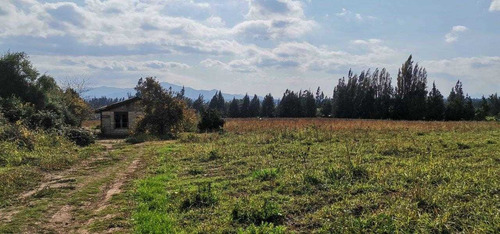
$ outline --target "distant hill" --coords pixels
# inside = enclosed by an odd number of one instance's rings
[[[120,88],[103,86],[93,88],[89,91],[82,94],[85,99],[104,97],[113,98],[126,98],[130,95],[135,95],[136,91],[132,88]],[[199,90],[188,87],[185,87],[185,96],[193,99],[197,99],[200,94],[204,96],[205,101],[210,101],[210,100],[218,90]],[[165,82],[160,83],[163,87],[167,89],[171,87],[174,92],[179,92],[182,88],[182,86],[172,84]],[[244,97],[244,95],[238,94],[231,94],[223,93],[223,96],[226,101],[233,99],[233,97],[240,99]]]

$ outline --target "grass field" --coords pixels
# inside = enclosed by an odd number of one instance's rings
[[[291,232],[464,232],[500,232],[500,124],[492,122],[411,122],[311,119],[235,120],[228,120],[223,134],[184,134],[179,141],[162,145],[156,144],[144,178],[136,182],[136,208],[133,214],[135,232],[141,233],[157,233],[162,231],[219,233],[226,232],[274,233]]]
[[[316,119],[229,119],[224,132],[207,134],[185,133],[176,141],[155,141],[132,145],[120,140],[101,140],[96,145],[64,154],[65,147],[44,148],[41,140],[23,163],[0,168],[0,233],[231,233],[363,233],[367,232],[390,233],[500,233],[500,124],[496,122],[418,122]]]

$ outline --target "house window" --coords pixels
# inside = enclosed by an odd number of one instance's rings
[[[115,112],[114,114],[115,128],[128,128],[128,112]]]

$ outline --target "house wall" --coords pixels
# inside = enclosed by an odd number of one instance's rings
[[[122,137],[129,135],[136,125],[138,118],[144,114],[136,101],[135,103],[131,103],[101,112],[101,133],[106,136]],[[129,125],[128,123],[129,128],[115,128],[115,124],[114,115],[115,112],[128,112],[128,117]]]

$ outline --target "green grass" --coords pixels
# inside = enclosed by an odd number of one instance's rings
[[[361,233],[366,232],[439,232],[494,233],[500,231],[500,144],[500,124],[492,128],[474,127],[461,129],[426,128],[426,122],[418,126],[399,130],[389,129],[343,129],[334,131],[310,126],[270,131],[262,130],[181,136],[181,141],[151,148],[149,168],[146,177],[136,182],[135,202],[137,206],[133,215],[135,231],[141,233],[183,232],[188,233],[204,232],[209,233],[233,232],[248,233],[322,232],[344,233],[349,232]]]

